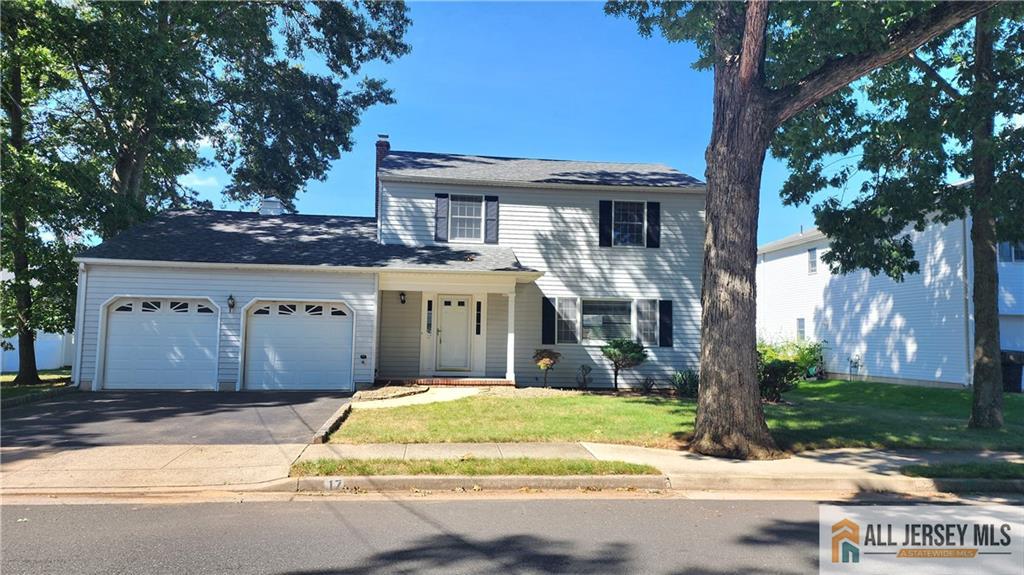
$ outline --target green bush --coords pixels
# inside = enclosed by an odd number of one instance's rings
[[[808,378],[819,378],[823,376],[823,351],[825,341],[809,341],[786,340],[778,342],[758,341],[757,346],[758,353],[764,362],[783,360],[793,362],[799,366],[801,375]]]
[[[690,369],[685,370],[673,373],[671,380],[672,387],[677,397],[684,398],[697,398],[699,389],[699,374],[696,370]]]
[[[765,401],[775,403],[780,401],[782,394],[795,388],[803,373],[801,368],[796,362],[782,359],[776,359],[765,362],[759,355],[758,368],[758,379],[761,396]]]
[[[631,339],[619,338],[609,340],[606,345],[601,348],[602,354],[612,363],[614,376],[614,389],[618,391],[618,377],[621,370],[638,366],[647,359],[647,352],[643,345]]]

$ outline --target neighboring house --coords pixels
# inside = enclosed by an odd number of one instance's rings
[[[639,338],[650,350],[649,362],[623,377],[627,385],[649,375],[667,379],[676,368],[695,367],[698,359],[703,231],[704,183],[666,166],[523,159],[391,151],[385,135],[377,144],[376,218],[282,214],[278,201],[268,197],[258,213],[188,211],[164,213],[80,255],[78,333],[83,334],[74,377],[84,389],[351,389],[378,381],[442,378],[498,384],[539,385],[543,376],[531,360],[536,348],[555,348],[563,357],[548,377],[553,386],[575,386],[580,365],[591,366],[593,386],[611,386],[611,370],[599,351],[603,341],[615,337]]]
[[[57,369],[72,365],[74,357],[75,344],[73,335],[65,333],[50,333],[42,331],[37,331],[35,341],[35,352],[37,369],[42,370]],[[17,336],[3,339],[12,349],[0,349],[0,372],[18,372],[20,365],[20,361]],[[13,278],[13,273],[7,270],[0,270],[0,281],[7,281]]]
[[[927,226],[922,232],[911,232],[921,273],[906,275],[903,283],[862,270],[844,275],[833,275],[820,257],[830,248],[828,240],[817,228],[763,245],[758,249],[758,335],[765,340],[792,339],[825,340],[826,369],[833,373],[884,381],[970,385],[973,366],[973,323],[972,278],[973,265],[969,219]],[[999,245],[999,294],[1001,345],[1004,350],[1024,350],[1024,245]]]

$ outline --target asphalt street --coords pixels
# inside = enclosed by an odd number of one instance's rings
[[[3,505],[0,569],[5,575],[28,573],[245,573],[310,575],[332,573],[622,573],[711,574],[816,573],[817,503],[806,501],[723,501],[611,499],[418,500],[407,498],[388,501],[310,501],[178,504],[36,505]]]

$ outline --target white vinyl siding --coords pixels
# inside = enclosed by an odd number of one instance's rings
[[[399,291],[381,291],[380,298],[379,375],[383,378],[410,378],[419,376],[420,356],[420,343],[422,292],[414,291],[406,292],[406,303],[402,305]]]
[[[354,378],[356,382],[371,382],[373,377],[373,337],[376,326],[376,301],[374,273],[310,272],[196,268],[183,267],[173,268],[90,264],[87,268],[88,277],[81,339],[82,347],[81,379],[92,383],[95,371],[101,306],[110,298],[117,295],[178,296],[208,297],[221,307],[217,378],[220,389],[233,389],[238,379],[240,365],[242,308],[253,299],[304,300],[335,300],[344,302],[355,312],[354,363]],[[236,301],[235,310],[229,310],[226,302],[230,294]]]
[[[504,378],[506,373],[507,355],[508,296],[502,294],[489,293],[487,297],[486,316],[486,377],[495,378]]]
[[[434,245],[434,193],[459,193],[500,197],[500,246],[513,248],[522,265],[546,272],[534,283],[517,285],[515,359],[516,381],[521,385],[542,385],[543,376],[531,359],[537,348],[552,348],[562,354],[562,361],[549,373],[549,385],[576,386],[575,374],[582,363],[591,367],[594,387],[611,387],[612,372],[599,346],[565,343],[544,345],[541,341],[541,299],[565,297],[590,299],[669,300],[673,302],[673,347],[648,347],[649,358],[643,365],[623,375],[623,385],[636,385],[647,375],[667,382],[673,370],[698,367],[699,345],[701,267],[703,262],[704,194],[649,191],[562,190],[477,186],[447,186],[392,182],[384,178],[382,184],[381,238],[385,244]],[[661,249],[610,249],[598,247],[599,201],[661,202]]]
[[[767,253],[757,269],[757,320],[759,337],[768,341],[798,338],[799,322],[794,318],[804,318],[804,337],[809,340],[825,340],[826,369],[831,372],[861,376],[963,384],[969,382],[967,320],[969,296],[964,287],[964,229],[961,220],[947,225],[931,225],[922,232],[911,231],[917,257],[921,264],[921,273],[907,275],[903,283],[896,282],[884,275],[874,276],[863,270],[844,275],[833,275],[826,269],[808,277],[808,250],[813,247],[819,254],[828,248],[828,239],[821,239],[812,244],[797,245]]]

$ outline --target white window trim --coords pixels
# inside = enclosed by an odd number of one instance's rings
[[[630,324],[631,332],[630,339],[643,343],[640,339],[638,305],[641,300],[661,301],[656,298],[595,297],[579,297],[558,297],[552,298],[555,309],[555,345],[568,345],[601,346],[607,345],[608,340],[592,339],[585,339],[583,335],[583,301],[622,302],[630,302]],[[576,303],[576,342],[560,341],[558,328],[559,316],[559,300],[574,299]],[[654,309],[655,325],[655,332],[653,341],[645,347],[660,347],[660,305],[655,305]]]
[[[814,257],[814,268],[813,272],[810,268],[810,258],[808,257],[807,261],[808,267],[808,275],[816,275],[818,272],[818,267],[820,263],[820,258],[818,252],[818,248],[809,248],[805,253],[809,256],[813,253]]]
[[[486,203],[485,196],[481,194],[463,194],[450,194],[448,205],[448,238],[449,243],[484,243],[484,239],[486,234]],[[455,239],[452,232],[453,230],[454,219],[452,211],[455,197],[468,198],[480,198],[480,234],[479,238],[461,238]]]
[[[647,202],[642,200],[612,200],[611,229],[611,247],[616,248],[645,248],[646,246],[648,219]],[[638,203],[642,204],[643,218],[643,230],[641,236],[641,243],[637,245],[622,245],[616,243],[615,234],[615,203]]]

